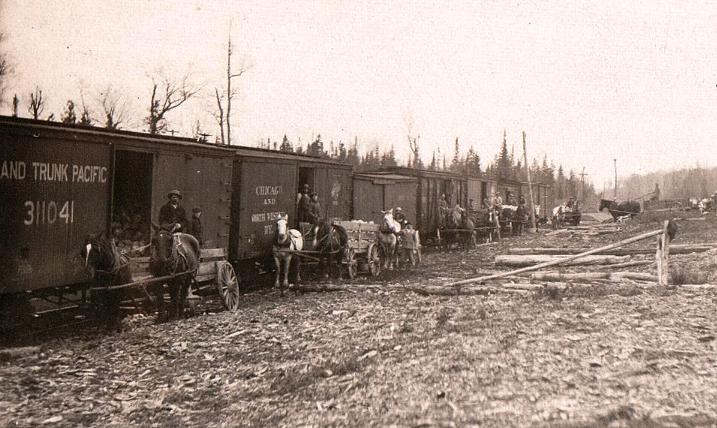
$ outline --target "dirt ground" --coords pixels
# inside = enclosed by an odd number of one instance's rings
[[[462,296],[425,296],[408,290],[407,286],[434,285],[497,270],[492,258],[512,247],[562,246],[595,247],[662,227],[659,218],[631,222],[618,233],[593,237],[541,234],[514,238],[472,250],[425,254],[423,265],[408,272],[389,272],[378,281],[363,276],[345,285],[381,285],[364,291],[292,294],[282,299],[275,290],[259,289],[246,294],[238,313],[212,312],[156,326],[151,317],[138,315],[126,319],[123,333],[106,334],[93,330],[44,341],[40,353],[0,363],[0,426],[129,426],[598,426],[717,426],[716,289],[694,290],[636,282],[577,284],[559,292],[538,291]],[[681,271],[680,282],[717,282],[717,252],[671,256],[671,269]],[[676,243],[717,243],[717,219],[714,215],[703,221],[681,221]],[[627,269],[654,273],[654,265]],[[654,248],[654,239],[634,246]]]

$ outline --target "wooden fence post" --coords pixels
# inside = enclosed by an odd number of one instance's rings
[[[667,287],[669,279],[669,270],[668,266],[670,238],[668,232],[668,227],[669,221],[665,220],[663,228],[663,233],[657,237],[657,246],[656,255],[657,271],[658,285]]]

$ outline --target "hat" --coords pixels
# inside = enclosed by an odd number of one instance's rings
[[[311,197],[316,196],[318,196],[318,193],[316,192],[312,192],[310,195]]]
[[[397,207],[396,206],[395,211],[400,211],[403,209],[401,207]]]
[[[309,189],[310,187],[308,183],[305,183],[303,186],[304,189]]]
[[[182,199],[182,195],[181,195],[180,191],[175,189],[176,190],[171,190],[167,195],[168,198],[171,198],[172,195],[176,195],[180,198],[178,199]]]
[[[194,213],[200,212],[203,210],[199,207],[194,207],[192,211]]]

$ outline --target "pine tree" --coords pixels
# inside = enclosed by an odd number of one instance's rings
[[[563,169],[562,165],[559,165],[556,180],[556,194],[558,199],[564,199],[566,192],[566,180]]]
[[[61,122],[67,124],[75,124],[77,121],[76,115],[74,110],[75,106],[74,102],[72,100],[68,100],[66,105],[66,109],[61,119]]]
[[[437,165],[436,152],[437,151],[433,150],[432,158],[431,162],[430,167],[431,170],[435,170],[437,169]]]
[[[279,150],[282,152],[292,153],[294,152],[293,147],[289,140],[288,139],[286,134],[284,134],[281,145],[280,144]]]
[[[508,152],[507,145],[507,134],[505,130],[504,131],[503,140],[501,146],[497,159],[496,166],[497,164],[497,173],[500,178],[506,179],[511,177],[512,164],[510,156]]]
[[[459,140],[456,137],[454,145],[454,155],[451,163],[450,170],[457,173],[462,173],[463,167],[460,156]]]

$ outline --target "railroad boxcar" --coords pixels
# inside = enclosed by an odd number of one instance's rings
[[[466,208],[468,200],[467,176],[446,172],[403,167],[392,167],[381,170],[384,171],[417,178],[417,184],[415,204],[416,208],[416,214],[415,227],[420,231],[422,238],[429,239],[435,236],[439,223],[439,204],[441,195],[445,194],[449,206],[460,205]]]
[[[231,216],[230,259],[241,266],[240,271],[244,272],[248,265],[242,262],[270,259],[276,215],[280,213],[288,213],[292,227],[297,226],[297,194],[304,184],[308,184],[312,191],[318,193],[324,217],[328,219],[346,220],[350,218],[352,202],[352,166],[328,159],[248,147],[238,147],[234,149],[233,166],[233,182]]]
[[[378,224],[383,220],[381,211],[391,208],[401,207],[408,220],[412,223],[416,221],[416,198],[418,182],[416,177],[392,173],[378,172],[366,172],[364,173],[355,173],[353,179],[353,218],[358,220],[373,221]]]
[[[0,300],[7,301],[30,294],[61,296],[65,291],[74,292],[85,287],[88,279],[79,251],[87,235],[101,232],[114,233],[130,245],[148,242],[151,222],[157,222],[159,209],[167,200],[168,190],[179,189],[183,195],[182,204],[190,217],[193,207],[201,207],[205,246],[226,248],[228,244],[233,150],[196,142],[190,139],[102,129],[7,117],[0,117],[0,236]],[[126,234],[129,222],[133,227],[131,236]]]

